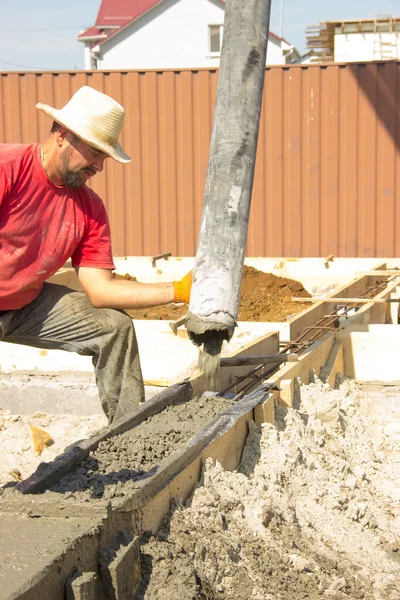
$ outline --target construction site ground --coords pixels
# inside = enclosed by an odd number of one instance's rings
[[[142,580],[137,597],[152,600],[164,598],[213,598],[245,600],[324,598],[347,599],[398,598],[400,594],[400,517],[398,481],[400,474],[400,410],[390,411],[348,379],[337,391],[318,380],[301,388],[301,401],[296,410],[277,407],[275,423],[257,427],[252,423],[240,466],[236,471],[227,471],[210,458],[205,462],[201,483],[186,503],[176,500],[158,532],[145,534],[142,539]]]
[[[366,598],[388,600],[400,598],[400,498],[397,484],[400,474],[400,401],[398,304],[381,302],[398,294],[396,274],[382,275],[381,270],[398,269],[395,259],[277,259],[247,259],[240,306],[250,320],[240,320],[232,343],[224,345],[222,356],[229,357],[297,352],[300,360],[273,367],[265,365],[249,377],[249,366],[221,368],[219,387],[223,397],[204,391],[203,375],[197,366],[197,351],[181,327],[175,335],[169,324],[175,312],[150,320],[135,318],[148,399],[130,420],[110,431],[100,410],[90,360],[72,354],[1,344],[0,435],[4,457],[0,472],[0,540],[2,598],[51,599],[65,598],[234,599]],[[170,280],[186,273],[194,259],[163,259],[153,268],[149,259],[117,259],[117,273],[143,280]],[[53,441],[39,457],[33,453],[30,424],[48,431]],[[345,308],[326,301],[299,303],[291,299],[331,295],[350,298]],[[73,287],[77,286],[68,265],[55,279]],[[272,303],[286,305],[270,320],[258,321]],[[353,302],[362,295],[379,302]]]

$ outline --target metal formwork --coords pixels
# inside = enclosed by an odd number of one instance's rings
[[[397,208],[400,174],[400,117],[397,99],[400,82],[398,61],[358,64],[270,66],[266,73],[247,251],[247,256],[284,256],[299,257],[318,256],[363,257],[398,256],[400,246],[396,232],[400,223],[400,214]],[[93,187],[105,201],[111,220],[115,255],[154,255],[166,251],[178,256],[191,256],[195,254],[203,197],[218,70],[193,70],[86,72],[0,73],[0,142],[33,142],[44,138],[50,126],[50,119],[35,109],[37,100],[60,108],[81,85],[90,85],[112,96],[124,105],[127,116],[121,143],[133,160],[128,166],[108,161],[105,170],[94,179]]]

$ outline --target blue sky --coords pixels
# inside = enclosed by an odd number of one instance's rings
[[[84,65],[83,52],[83,44],[76,41],[76,37],[79,32],[94,23],[101,0],[28,0],[0,0],[0,70],[27,70],[32,69],[43,70],[82,69]],[[298,0],[284,0],[283,34],[287,41],[295,45],[302,54],[305,50],[305,27],[326,20],[334,20],[358,18],[372,18],[375,12],[400,17],[400,6],[398,0],[306,0],[302,3]],[[281,0],[272,0],[270,30],[279,35],[280,31]]]

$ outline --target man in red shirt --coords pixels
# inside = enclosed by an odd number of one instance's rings
[[[0,144],[0,340],[46,348],[57,348],[92,356],[101,403],[110,423],[138,405],[145,397],[136,337],[132,321],[123,310],[161,305],[175,301],[189,301],[191,275],[178,282],[150,284],[115,279],[108,218],[102,201],[98,195],[85,185],[89,178],[103,170],[105,160],[109,157],[125,164],[130,161],[118,142],[124,119],[124,110],[115,100],[85,85],[78,90],[61,110],[40,103],[36,106],[54,119],[50,134],[43,144]],[[85,293],[73,291],[67,287],[46,282],[70,257]]]

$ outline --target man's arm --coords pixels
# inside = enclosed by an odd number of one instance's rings
[[[76,271],[80,282],[91,303],[97,308],[135,309],[163,305],[174,301],[174,287],[173,283],[140,283],[140,282],[114,278],[111,270],[83,267],[76,267]]]

